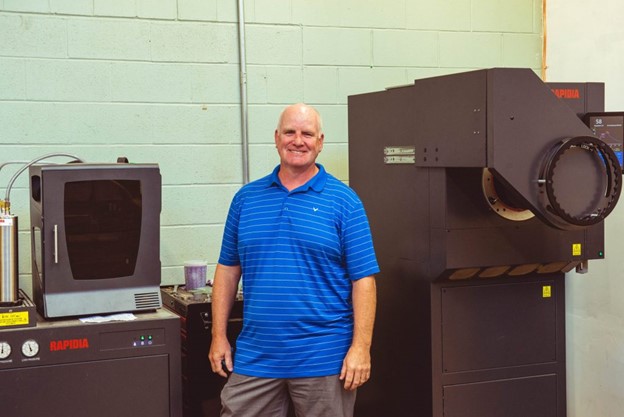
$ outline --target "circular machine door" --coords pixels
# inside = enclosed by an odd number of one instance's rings
[[[556,227],[566,230],[581,227],[587,227],[601,222],[614,208],[619,198],[621,192],[622,172],[617,156],[607,144],[597,138],[588,136],[581,136],[567,139],[558,143],[549,154],[542,168],[541,177],[539,181],[540,193],[548,215],[548,220]]]

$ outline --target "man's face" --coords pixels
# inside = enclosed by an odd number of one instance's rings
[[[318,155],[322,151],[324,136],[320,131],[319,124],[316,112],[309,107],[299,106],[294,106],[286,109],[283,114],[280,125],[275,132],[275,142],[280,158],[282,166],[299,170],[304,170],[313,166]]]

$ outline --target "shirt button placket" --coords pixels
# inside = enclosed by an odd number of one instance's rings
[[[287,194],[284,198],[282,203],[281,216],[284,217],[288,218],[289,216],[288,197],[288,195]]]

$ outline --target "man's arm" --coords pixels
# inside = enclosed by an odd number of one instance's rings
[[[227,325],[229,317],[238,289],[238,285],[241,275],[241,266],[226,266],[221,264],[217,264],[214,277],[212,295],[212,340],[208,356],[210,361],[213,372],[227,378],[227,374],[222,368],[222,361],[224,361],[227,369],[231,372],[233,368],[232,353],[230,344],[227,338]]]
[[[371,358],[370,353],[376,309],[376,282],[374,276],[369,276],[353,282],[353,291],[352,295],[354,315],[354,331],[352,344],[343,362],[343,366],[339,378],[345,382],[344,388],[348,390],[353,390],[362,385],[370,378],[371,368]]]

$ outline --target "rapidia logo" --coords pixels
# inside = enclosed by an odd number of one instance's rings
[[[89,342],[87,338],[81,339],[68,339],[52,341],[50,343],[50,351],[63,351],[67,350],[88,349],[89,347]]]
[[[579,89],[575,88],[563,88],[559,89],[555,88],[550,90],[559,98],[568,99],[578,99],[580,98],[580,94]]]

